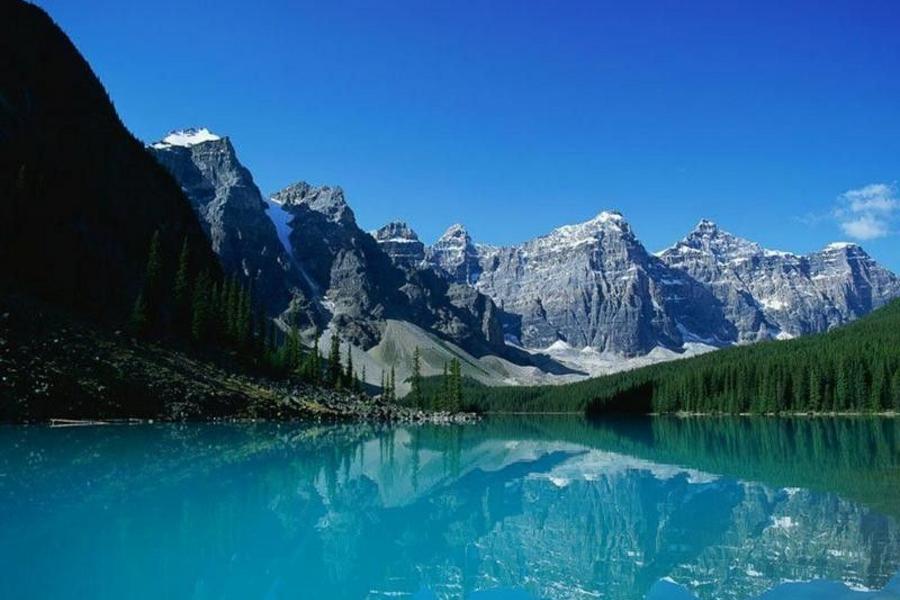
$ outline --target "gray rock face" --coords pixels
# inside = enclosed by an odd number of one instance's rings
[[[401,310],[406,301],[398,291],[405,281],[402,272],[394,266],[372,237],[357,226],[354,214],[344,199],[341,187],[315,186],[300,181],[273,195],[272,200],[292,215],[290,237],[293,258],[309,279],[343,336],[365,347],[373,346],[381,336],[380,324],[397,310]]]
[[[474,244],[467,230],[460,223],[450,226],[436,243],[427,250],[427,260],[438,268],[439,272],[446,274],[450,280],[456,283],[475,284],[481,272],[481,254]]]
[[[833,244],[807,257],[764,249],[757,244],[722,231],[713,222],[703,220],[688,237],[656,256],[647,253],[619,212],[605,212],[584,223],[561,227],[549,234],[517,246],[497,247],[475,244],[462,226],[453,226],[426,254],[427,261],[452,282],[467,283],[493,299],[501,309],[506,336],[529,348],[545,348],[560,339],[575,347],[589,347],[626,356],[644,355],[657,346],[679,349],[688,341],[717,346],[820,332],[866,314],[900,295],[900,281],[854,244]]]
[[[421,265],[425,257],[425,247],[416,234],[405,222],[391,222],[377,230],[372,234],[382,249],[392,260],[397,265],[404,268],[416,268]]]
[[[727,319],[734,325],[740,342],[779,337],[790,337],[824,331],[870,312],[900,295],[900,279],[879,265],[856,244],[835,243],[807,256],[764,249],[757,244],[724,231],[705,219],[686,237],[659,255],[663,262],[703,283],[722,303]]]
[[[265,212],[267,207],[249,171],[241,164],[229,139],[219,137],[205,129],[192,129],[172,133],[163,140],[150,146],[149,150],[180,184],[196,212],[226,273],[239,276],[251,285],[255,297],[260,300],[270,314],[278,314],[286,308],[296,294],[300,294],[297,274],[287,253],[278,239],[274,225]]]
[[[588,222],[559,228],[547,235],[514,247],[472,246],[467,234],[454,228],[428,255],[437,269],[452,269],[447,275],[453,280],[471,280],[476,289],[492,298],[509,317],[505,323],[507,335],[532,348],[547,347],[560,339],[576,347],[591,346],[598,349],[630,356],[647,353],[657,346],[680,348],[686,341],[701,340],[714,344],[725,344],[734,336],[723,316],[720,302],[704,287],[685,274],[671,269],[643,248],[620,213],[604,212]],[[477,268],[471,264],[471,247],[479,260]]]
[[[505,351],[497,308],[490,299],[465,286],[456,287],[429,268],[419,269],[424,248],[409,227],[401,223],[391,224],[375,233],[380,240],[360,229],[340,187],[316,187],[301,181],[273,195],[272,200],[292,215],[290,239],[294,259],[299,269],[308,276],[343,337],[365,348],[375,345],[380,340],[387,318],[409,321],[454,342],[475,355]]]

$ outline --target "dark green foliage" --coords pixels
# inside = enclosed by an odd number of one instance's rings
[[[152,235],[146,266],[142,295],[146,304],[147,317],[149,328],[154,329],[160,326],[162,306],[163,302],[162,294],[163,288],[163,270],[159,232],[158,230]]]
[[[305,372],[305,378],[309,383],[316,384],[321,382],[322,369],[321,356],[319,352],[320,333],[317,328],[315,335],[311,351],[307,356],[307,362]]]
[[[331,342],[327,368],[328,369],[326,381],[327,385],[336,389],[342,386],[342,369],[340,359],[340,339],[337,332],[333,332],[331,338]]]
[[[285,339],[284,345],[282,347],[282,356],[281,363],[285,371],[290,372],[295,372],[300,368],[301,362],[301,345],[298,332],[296,327],[291,327]]]
[[[199,344],[205,344],[212,341],[213,333],[213,325],[217,320],[215,307],[217,303],[214,297],[214,283],[207,272],[202,272],[193,286],[191,329],[191,336],[194,343]]]
[[[467,402],[487,411],[578,412],[589,408],[596,413],[653,411],[662,412],[744,413],[773,414],[788,412],[810,412],[899,410],[900,404],[900,301],[896,301],[855,322],[827,333],[785,341],[774,341],[724,349],[693,358],[654,365],[631,371],[560,386],[485,387],[467,379],[463,384]],[[440,385],[439,381],[425,380],[426,393]]]
[[[343,377],[345,382],[346,387],[352,391],[357,391],[359,386],[353,366],[352,349],[348,343],[347,352],[346,364]]]
[[[387,384],[387,391],[386,400],[389,402],[393,402],[397,400],[396,393],[396,377],[395,368],[391,367],[388,375]]]
[[[191,297],[191,288],[190,284],[191,278],[190,249],[189,242],[184,239],[180,253],[173,287],[173,324],[177,335],[184,337],[188,332],[190,321]]]
[[[895,370],[891,379],[890,392],[889,396],[890,398],[890,407],[892,410],[900,412],[900,369]]]
[[[463,404],[463,394],[461,370],[460,360],[454,357],[450,363],[448,387],[447,404],[446,409],[452,411],[456,411],[460,410]]]
[[[144,336],[148,334],[149,328],[149,320],[147,303],[143,292],[140,292],[135,302],[130,318],[129,327],[133,334],[139,336]]]
[[[425,409],[446,411],[475,410],[479,407],[464,402],[467,387],[480,388],[484,387],[461,376],[461,362],[455,357],[450,362],[444,364],[442,376],[420,379],[419,401],[412,392],[403,399],[405,403]]]
[[[161,327],[163,299],[162,294],[163,289],[162,270],[163,269],[158,231],[152,236],[147,258],[143,286],[135,301],[130,318],[130,327],[133,333],[138,336],[144,336],[157,331]]]
[[[417,345],[414,351],[412,362],[411,387],[410,396],[411,401],[417,406],[421,405],[423,401],[420,351]]]
[[[235,341],[238,347],[244,349],[249,349],[251,345],[251,337],[253,332],[252,325],[252,314],[253,310],[251,294],[249,288],[240,287],[238,294],[238,298],[236,322],[236,336]]]
[[[443,368],[442,378],[440,384],[440,389],[436,397],[435,405],[438,407],[446,407],[450,401],[450,379],[448,365],[445,361]]]

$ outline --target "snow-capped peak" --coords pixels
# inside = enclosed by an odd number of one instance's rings
[[[180,130],[172,131],[160,141],[152,144],[152,147],[158,149],[165,149],[173,146],[188,147],[209,141],[219,141],[221,137],[213,133],[207,128],[191,128]]]
[[[445,240],[465,238],[469,236],[468,232],[464,225],[457,223],[450,226],[444,233],[440,238],[440,240]]]
[[[837,251],[860,247],[856,244],[851,242],[835,242],[827,245],[824,248],[825,251]]]
[[[764,249],[756,243],[734,235],[721,229],[715,222],[703,218],[687,236],[672,246],[656,253],[657,257],[693,255],[697,253],[707,254],[717,261],[726,262],[737,260],[743,260],[753,256],[760,256],[769,255],[775,253]]]
[[[701,219],[695,227],[693,231],[700,233],[717,233],[719,229],[716,223],[708,219]]]
[[[548,235],[543,237],[550,238],[559,238],[572,241],[580,241],[585,239],[592,238],[602,229],[613,229],[619,231],[627,231],[628,225],[621,213],[617,211],[602,211],[595,217],[585,222],[562,226],[555,229]]]
[[[624,218],[622,214],[618,211],[602,211],[592,220],[594,221],[604,223],[611,222],[620,223],[624,222]]]

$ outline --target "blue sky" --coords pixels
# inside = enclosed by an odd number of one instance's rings
[[[429,242],[453,222],[464,222],[478,241],[512,244],[607,209],[621,209],[649,250],[659,250],[686,234],[701,217],[714,219],[724,228],[774,248],[806,253],[834,240],[856,238],[878,260],[900,272],[900,209],[896,182],[900,179],[900,5],[893,0],[858,2],[515,2],[511,1],[263,2],[264,8],[251,10],[246,2],[40,0],[95,68],[127,125],[142,139],[153,142],[171,129],[203,125],[230,138],[265,194],[297,180],[342,185],[363,227],[373,228],[393,218],[405,219]]]

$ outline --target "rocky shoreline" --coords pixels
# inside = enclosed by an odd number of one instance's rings
[[[107,331],[53,310],[38,308],[33,303],[0,297],[0,422],[26,422],[64,425],[141,422],[280,420],[349,420],[394,423],[468,423],[479,419],[474,413],[429,412],[383,401],[376,397],[312,386],[289,380],[275,380],[249,373],[245,370],[179,350],[139,341],[119,331]]]

